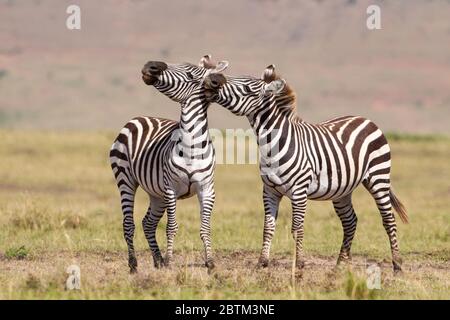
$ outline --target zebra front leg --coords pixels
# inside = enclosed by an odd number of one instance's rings
[[[200,236],[202,241],[203,241],[205,253],[205,266],[210,270],[214,268],[214,263],[212,255],[211,242],[211,233],[210,220],[213,207],[215,199],[215,193],[213,189],[206,192],[202,192],[198,194],[200,205],[201,215],[201,219]]]
[[[167,224],[166,228],[167,244],[167,249],[165,261],[165,266],[170,266],[173,256],[173,244],[175,236],[178,230],[178,226],[176,220],[176,195],[174,191],[169,189],[170,190],[166,190],[165,199],[164,197],[167,213]]]
[[[292,229],[291,231],[296,244],[295,255],[296,253],[296,259],[295,264],[298,269],[302,269],[304,267],[305,263],[303,252],[304,223],[304,220],[306,211],[307,195],[306,190],[302,190],[293,193],[291,200],[293,214],[292,219]]]
[[[150,205],[146,214],[142,221],[143,229],[151,251],[154,262],[154,267],[159,268],[164,265],[164,260],[162,257],[156,238],[156,232],[158,224],[164,213],[165,209],[164,200],[159,198],[150,197]]]
[[[282,197],[274,194],[268,190],[264,186],[263,194],[263,198],[265,214],[264,222],[263,241],[263,245],[260,257],[258,263],[257,267],[267,267],[269,263],[269,259],[271,243],[275,230],[277,215],[278,217],[279,204]]]
[[[352,241],[354,237],[356,231],[357,223],[357,217],[352,205],[351,194],[337,200],[333,200],[333,205],[336,213],[341,221],[343,229],[343,241],[337,262],[337,266],[342,262],[347,262],[351,261],[351,249]]]

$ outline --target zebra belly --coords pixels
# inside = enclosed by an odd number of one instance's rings
[[[196,190],[195,185],[190,182],[189,179],[181,179],[177,181],[175,181],[173,186],[175,190],[177,198],[178,199],[182,199],[189,198],[196,194]]]
[[[171,183],[170,182],[171,187],[175,192],[177,199],[182,199],[189,198],[195,195],[197,192],[198,187],[196,183],[191,181],[185,176],[183,177],[176,177],[174,180],[172,176]],[[161,185],[158,184],[158,188],[152,188],[151,185],[146,185],[143,183],[139,183],[146,193],[152,196],[159,198],[164,198],[164,188],[161,181]]]
[[[162,178],[161,181],[147,181],[145,182],[138,178],[137,180],[138,180],[139,185],[148,195],[159,198],[164,198],[163,183]],[[156,180],[158,179],[153,179]]]
[[[191,178],[190,180],[187,176],[182,177],[178,177],[177,179],[172,180],[171,185],[178,199],[184,199],[189,198],[197,194],[201,190],[210,189],[210,183],[206,181],[198,181]]]
[[[144,157],[140,157],[133,165],[134,169],[134,174],[137,181],[142,189],[150,196],[158,198],[164,198],[164,189],[165,191],[163,172],[162,168],[157,166],[153,163],[147,163],[139,165],[138,161],[143,161]],[[156,159],[155,162],[160,160],[161,159]]]
[[[345,183],[339,183],[337,179],[331,179],[331,183],[326,173],[321,175],[313,175],[312,178],[311,183],[307,191],[308,199],[317,200],[336,200],[341,198],[353,192],[362,180],[364,176],[354,177],[349,182]]]

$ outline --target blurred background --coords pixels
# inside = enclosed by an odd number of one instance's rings
[[[266,66],[273,63],[298,93],[298,112],[306,121],[317,122],[343,114],[361,115],[373,119],[384,131],[395,132],[448,134],[450,109],[450,2],[445,0],[421,1],[304,0],[192,1],[173,0],[169,1],[117,0],[102,1],[0,0],[0,128],[92,130],[117,130],[132,117],[140,115],[158,116],[179,119],[179,107],[140,80],[140,69],[147,60],[161,60],[169,62],[197,62],[202,55],[209,53],[217,60],[230,60],[229,75],[247,74],[259,76]],[[248,127],[247,120],[236,117],[214,104],[209,111],[210,127],[219,128]],[[66,25],[66,9],[71,3],[81,6],[81,30],[67,30]],[[381,30],[367,30],[366,25],[366,7],[377,3],[381,8]]]

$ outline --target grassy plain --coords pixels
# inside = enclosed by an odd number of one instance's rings
[[[399,241],[404,260],[404,273],[398,277],[392,274],[388,241],[375,205],[363,188],[357,190],[354,200],[359,222],[353,249],[354,260],[351,269],[333,270],[342,237],[341,225],[329,202],[309,202],[306,220],[304,245],[308,262],[302,274],[292,274],[293,241],[290,234],[290,205],[283,200],[273,244],[271,266],[263,270],[255,270],[262,237],[263,214],[261,196],[261,183],[256,165],[218,165],[216,173],[217,198],[212,220],[216,270],[210,275],[202,265],[202,245],[199,235],[199,213],[195,198],[178,202],[177,218],[180,228],[175,244],[175,263],[170,269],[154,270],[140,222],[147,207],[147,196],[139,191],[135,212],[136,230],[135,243],[138,253],[139,272],[135,276],[128,273],[126,246],[122,236],[122,219],[118,194],[108,162],[108,151],[115,134],[106,132],[86,133],[23,132],[1,130],[0,136],[0,299],[58,299],[62,298],[77,299],[178,299],[217,299],[277,299],[450,299],[450,139],[443,137],[407,137],[396,135],[390,137],[393,160],[393,183],[397,194],[409,210],[410,225],[399,224]],[[378,262],[382,268],[382,290],[368,290],[365,285],[365,268],[369,262]],[[65,291],[66,267],[77,263],[81,269],[81,291]],[[161,245],[165,244],[165,218],[158,229],[158,238]]]

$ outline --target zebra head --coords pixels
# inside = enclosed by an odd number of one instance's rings
[[[235,114],[241,116],[249,116],[269,107],[275,105],[278,107],[289,106],[290,109],[295,99],[295,95],[285,80],[276,75],[274,65],[269,65],[263,72],[261,79],[249,76],[235,77],[226,77],[227,81],[225,85],[220,89],[217,96],[214,101],[226,108]]]
[[[159,61],[150,61],[145,64],[142,70],[142,80],[148,85],[152,85],[159,91],[174,101],[182,103],[192,94],[193,90],[199,88],[203,85],[204,79],[207,75],[217,73],[226,69],[228,65],[228,61],[221,61],[217,63],[212,62],[210,55],[206,55],[201,58],[198,66],[190,63],[173,64],[169,64]]]

